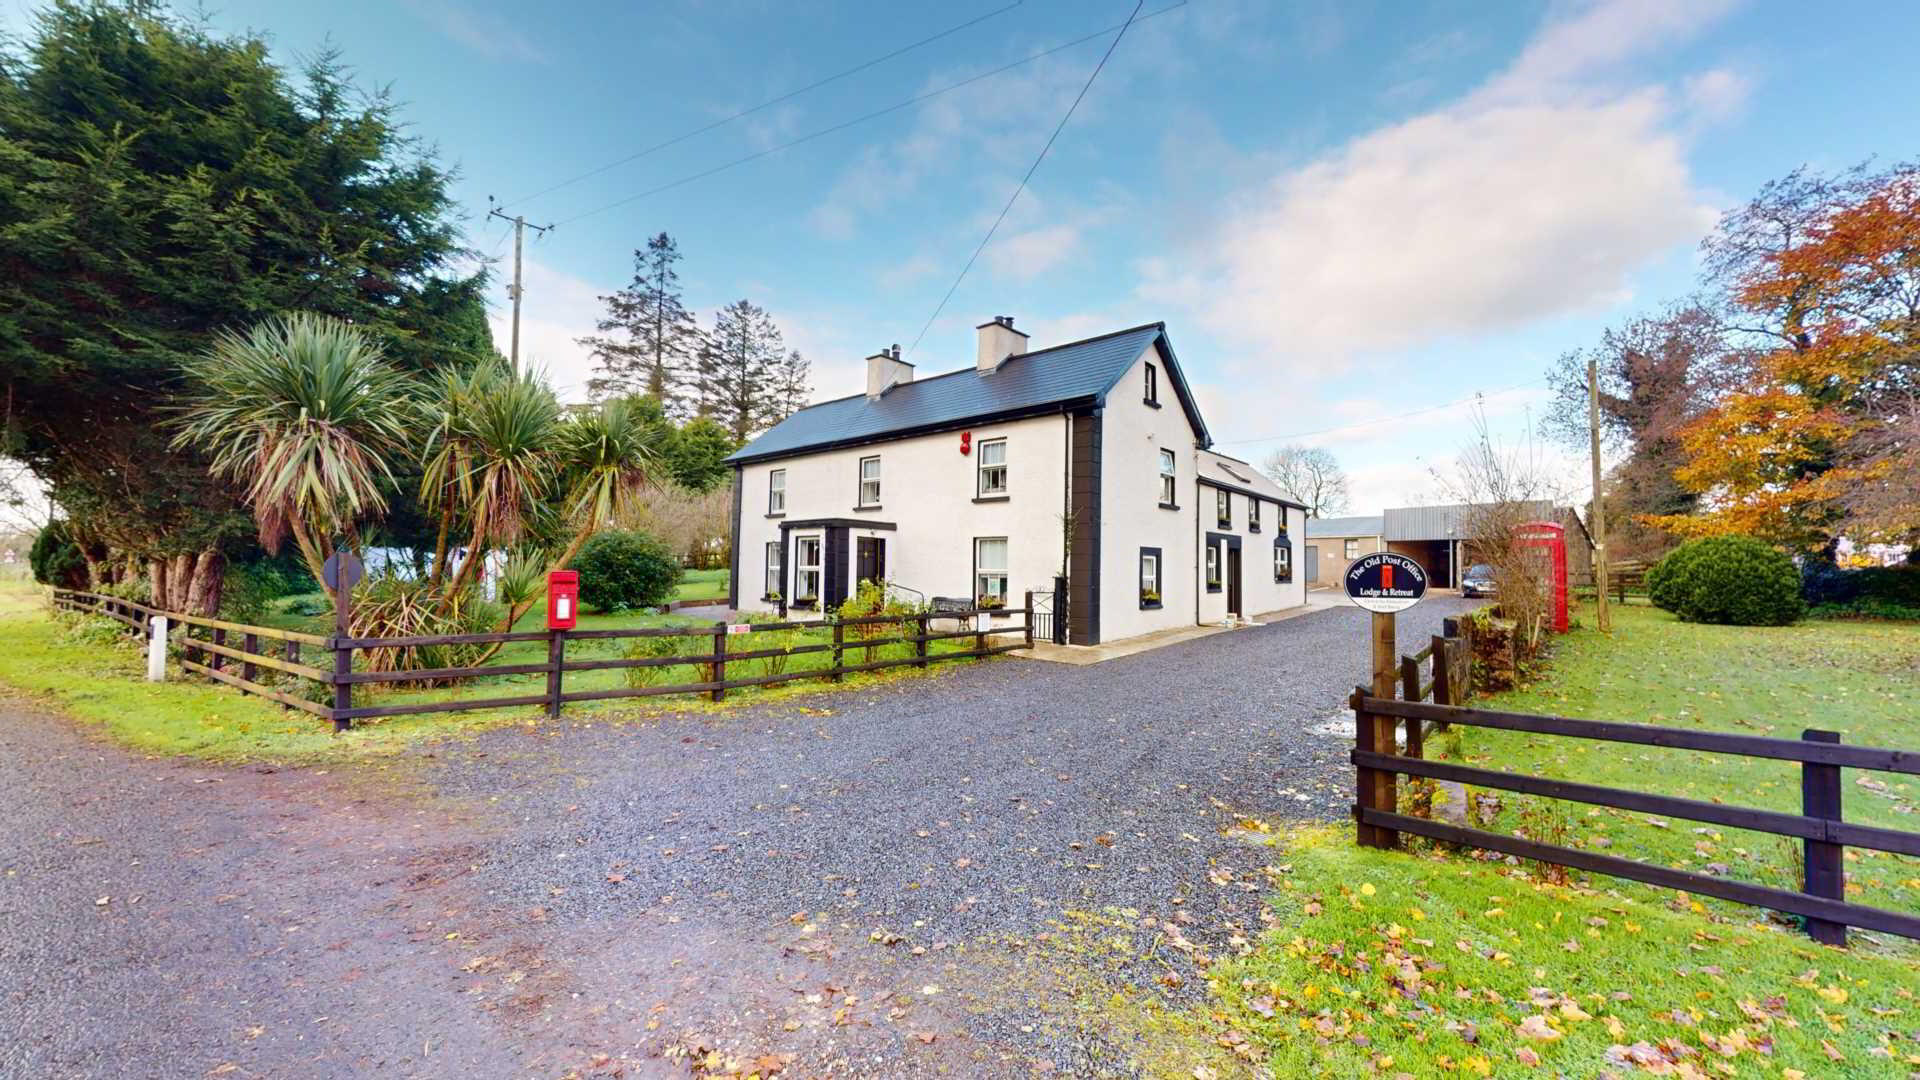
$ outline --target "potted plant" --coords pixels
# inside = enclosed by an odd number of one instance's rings
[[[1161,596],[1156,590],[1143,590],[1140,595],[1140,600],[1142,608],[1157,608],[1161,606]]]

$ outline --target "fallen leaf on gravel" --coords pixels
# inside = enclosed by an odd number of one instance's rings
[[[618,872],[611,872],[606,875],[606,880],[611,883],[622,883],[625,879],[625,875]]]
[[[97,906],[107,906],[110,902],[110,896],[102,896],[96,899],[95,904]]]
[[[940,993],[941,989],[938,985],[932,984],[926,984],[921,989],[921,993],[925,995],[935,995]]]
[[[922,1032],[916,1032],[914,1036],[918,1041],[924,1044],[931,1044],[935,1042],[937,1038],[936,1032],[924,1031]]]
[[[754,1061],[754,1068],[763,1073],[776,1073],[784,1069],[791,1059],[791,1055],[781,1054],[764,1054]]]

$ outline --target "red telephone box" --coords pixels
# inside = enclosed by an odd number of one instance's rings
[[[1554,522],[1538,521],[1516,526],[1515,539],[1521,547],[1535,549],[1542,563],[1543,575],[1548,590],[1553,631],[1565,634],[1569,628],[1567,570],[1564,526]]]
[[[550,571],[548,582],[547,627],[551,630],[565,630],[574,628],[577,620],[578,596],[578,572],[570,570]]]

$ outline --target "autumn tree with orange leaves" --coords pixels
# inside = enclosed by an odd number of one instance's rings
[[[1673,477],[1700,498],[1699,512],[1649,517],[1647,523],[1680,536],[1748,533],[1799,551],[1830,554],[1839,536],[1893,542],[1920,539],[1920,334],[1920,165],[1903,165],[1877,172],[1858,169],[1835,179],[1798,172],[1768,185],[1752,203],[1727,215],[1706,245],[1708,271],[1729,298],[1728,331],[1739,376],[1680,435],[1683,458]]]

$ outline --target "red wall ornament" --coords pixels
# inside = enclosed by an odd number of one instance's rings
[[[970,431],[963,431],[960,436],[960,452],[964,455],[970,454],[972,440]]]

